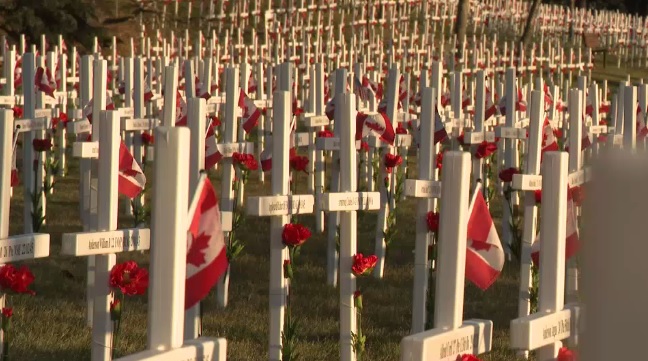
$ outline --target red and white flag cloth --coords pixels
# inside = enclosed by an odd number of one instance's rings
[[[368,82],[363,81],[361,82],[359,78],[356,76],[354,76],[354,94],[358,96],[362,101],[368,101],[373,94]]]
[[[554,101],[553,102],[553,97],[547,83],[544,83],[543,86],[544,99],[545,111],[549,111],[553,105]]]
[[[152,99],[154,95],[150,87],[149,88],[148,78],[145,78],[144,83],[144,101],[146,102],[150,102]]]
[[[393,145],[395,137],[395,132],[391,121],[386,114],[381,112],[379,113],[367,114],[362,112],[358,112],[356,118],[356,129],[355,140],[358,141],[372,133],[377,136],[383,141],[391,145]]]
[[[399,104],[400,102],[402,107],[402,103],[406,98],[407,100],[408,93],[408,89],[407,84],[406,84],[404,75],[401,75],[399,82]]]
[[[485,120],[488,120],[496,114],[497,110],[497,108],[493,102],[493,98],[490,89],[487,87],[485,87],[485,95],[486,93],[485,102]]]
[[[366,83],[368,87],[370,87],[373,92],[375,95],[376,99],[382,99],[383,95],[383,88],[382,84],[378,84],[373,81],[366,75],[364,75],[362,81],[363,87]]]
[[[175,125],[178,126],[187,126],[187,105],[184,99],[180,93],[177,89],[176,96],[176,121]]]
[[[504,252],[498,235],[487,205],[478,186],[473,197],[467,228],[467,244],[466,263],[465,267],[466,277],[480,289],[485,290],[491,286],[498,277],[503,267],[505,260]]]
[[[580,247],[580,243],[576,210],[574,203],[571,188],[567,194],[567,206],[566,229],[565,259],[569,259],[576,254]],[[541,235],[539,231],[532,246],[532,251],[531,256],[534,264],[539,265]]]
[[[217,141],[215,132],[215,128],[214,124],[210,124],[206,132],[205,147],[205,160],[204,165],[205,169],[210,169],[214,167],[222,158],[222,153],[218,149]]]
[[[204,84],[198,77],[195,77],[195,93],[197,97],[202,98],[206,100],[210,100],[208,99],[211,98],[209,91]]]
[[[247,93],[256,93],[258,87],[256,79],[254,78],[252,74],[251,73],[248,80],[248,84]]]
[[[120,143],[119,158],[119,163],[118,192],[126,196],[131,199],[137,197],[144,188],[146,183],[146,178],[142,170],[128,149],[123,141]]]
[[[243,128],[246,133],[250,133],[253,128],[257,126],[259,119],[261,115],[261,111],[256,107],[253,100],[249,98],[245,92],[241,88],[238,102],[238,106],[242,109]]]
[[[523,95],[520,89],[518,88],[516,93],[515,108],[516,111],[526,111],[527,109],[527,104],[523,97]],[[507,95],[502,96],[498,104],[498,106],[501,115],[506,115],[506,101],[508,93]]]
[[[543,126],[542,153],[549,151],[558,151],[559,149],[557,139],[555,135],[554,130],[548,118],[545,118]]]
[[[637,105],[636,116],[636,134],[637,140],[643,140],[648,134],[648,128],[645,121],[643,115],[642,117],[642,113],[640,105]]]
[[[54,98],[54,91],[56,90],[57,86],[55,79],[53,78],[49,69],[48,68],[38,67],[36,72],[35,79],[35,85],[37,90],[42,92]]]
[[[189,309],[205,298],[227,268],[228,263],[221,221],[221,214],[216,193],[211,183],[207,177],[203,176],[193,198],[189,213],[191,221],[188,231],[187,248],[187,261],[185,296],[185,309]]]
[[[435,144],[444,140],[448,137],[447,131],[439,113],[436,110],[435,115],[435,127],[434,142]],[[417,119],[415,124],[411,119],[407,124],[411,130],[414,141],[419,146],[421,141],[420,136],[420,121]]]
[[[92,123],[93,119],[93,99],[90,99],[90,100],[84,108],[82,114],[83,116],[87,118],[90,123]],[[113,101],[112,103],[112,98],[107,95],[106,96],[106,106],[105,110],[115,110],[115,107]]]

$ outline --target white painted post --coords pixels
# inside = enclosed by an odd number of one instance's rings
[[[165,66],[164,81],[164,87],[165,91],[164,96],[164,107],[162,125],[166,127],[171,127],[175,126],[176,118],[176,93],[178,85],[177,67],[173,65],[169,66]]]
[[[34,184],[37,177],[34,173],[34,165],[35,153],[32,144],[36,134],[30,131],[23,134],[23,164],[22,168],[23,184],[23,225],[24,233],[33,233],[32,214],[35,211],[32,203],[32,195],[41,189],[42,181],[40,186]],[[24,119],[35,119],[36,100],[36,93],[34,81],[36,61],[34,53],[24,53],[22,60],[23,91],[24,97]],[[42,159],[37,166],[42,166]]]
[[[0,113],[0,239],[5,239],[9,237],[10,213],[11,183],[11,174],[13,147],[14,123],[13,110],[2,110]]]
[[[234,143],[237,138],[238,127],[237,122],[239,90],[239,75],[238,68],[227,67],[226,72],[226,97],[223,139],[224,143],[229,144]],[[221,212],[234,212],[234,194],[232,186],[235,175],[231,158],[224,158],[221,162],[223,169],[220,198]],[[217,301],[221,307],[227,307],[228,297],[230,266],[217,284]],[[228,238],[226,233],[225,238]]]
[[[623,99],[620,101],[623,102],[623,111],[624,116],[623,125],[623,138],[624,148],[634,150],[636,147],[636,119],[637,97],[637,89],[633,86],[624,86]]]
[[[206,113],[206,103],[205,99],[199,98],[192,98],[187,101],[188,112],[187,117],[187,122],[191,132],[189,180],[189,194],[193,195],[196,191],[200,177],[200,170],[204,169],[205,147]],[[201,304],[200,303],[185,311],[184,318],[184,340],[190,340],[198,338],[201,334],[201,325],[200,310]]]
[[[517,111],[516,110],[516,102],[517,98],[515,68],[507,68],[505,77],[506,85],[506,114],[505,121],[506,127],[515,128]],[[517,139],[503,139],[504,151],[505,155],[504,160],[504,167],[505,169],[517,166]],[[512,238],[511,229],[507,226],[502,227],[502,240],[509,258],[512,242]],[[503,218],[504,222],[508,223],[512,216],[509,207],[503,207]],[[515,194],[511,194],[510,200],[511,204],[517,204],[517,198]]]
[[[429,280],[429,270],[431,266],[428,253],[431,236],[427,226],[426,218],[428,211],[433,211],[431,197],[418,199],[417,210],[414,273],[413,303],[412,314],[412,326],[411,333],[416,334],[424,331],[427,317],[427,300]],[[436,156],[434,140],[435,124],[435,107],[434,103],[436,88],[421,88],[421,102],[422,106],[420,128],[420,149],[418,175],[420,181],[427,182],[434,178]],[[406,183],[405,189],[408,194],[410,186]]]
[[[569,96],[568,109],[570,113],[569,144],[570,142],[568,172],[572,173],[580,170],[582,165],[582,151],[581,151],[583,135],[583,131],[582,127],[583,123],[583,91],[576,89],[570,89]],[[566,273],[566,303],[577,302],[579,298],[578,291],[578,267],[575,259],[567,260]]]

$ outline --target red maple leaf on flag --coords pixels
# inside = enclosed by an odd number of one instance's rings
[[[187,263],[198,267],[206,262],[205,257],[205,251],[208,247],[211,236],[206,234],[203,232],[193,239],[191,245],[187,254]]]

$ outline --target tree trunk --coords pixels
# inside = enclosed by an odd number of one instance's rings
[[[467,0],[459,0],[457,4],[456,19],[454,31],[457,40],[456,43],[457,48],[456,50],[459,58],[461,59],[463,55],[461,54],[462,48],[462,43],[465,36],[468,21],[468,17],[470,6],[470,2]]]
[[[527,45],[531,37],[531,30],[533,21],[535,17],[540,4],[541,0],[533,0],[532,4],[531,4],[528,16],[526,22],[524,30],[519,42],[523,47]]]
[[[570,10],[572,18],[569,25],[569,41],[572,42],[574,37],[574,18],[575,4],[575,0],[570,0]]]

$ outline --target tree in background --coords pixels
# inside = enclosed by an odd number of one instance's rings
[[[29,42],[38,44],[43,33],[48,39],[57,39],[58,35],[62,35],[66,41],[79,44],[87,49],[91,47],[95,36],[99,37],[104,44],[105,32],[100,25],[95,11],[96,7],[87,0],[0,0],[0,30],[4,31],[14,42],[19,41],[20,35],[24,34]]]
[[[460,45],[464,38],[466,31],[468,21],[468,17],[470,9],[470,1],[466,0],[459,0],[457,4],[457,14],[454,31],[457,41],[457,47],[456,51],[460,59],[464,56],[461,54],[462,46]]]
[[[527,45],[531,37],[532,24],[535,17],[540,4],[542,0],[533,0],[533,1],[530,7],[529,15],[526,20],[524,30],[519,42],[522,47]]]

